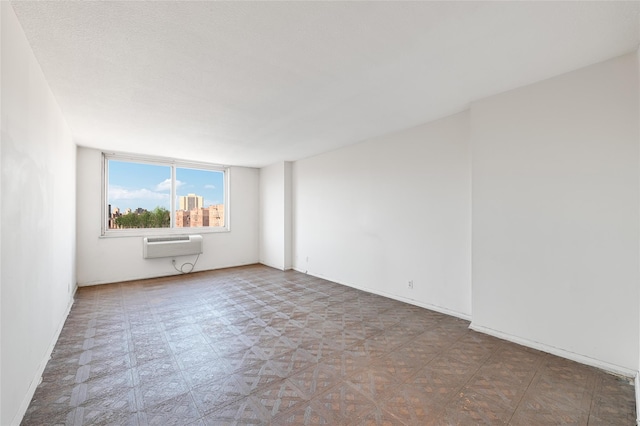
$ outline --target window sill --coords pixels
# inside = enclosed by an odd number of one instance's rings
[[[230,229],[226,227],[222,227],[220,228],[183,228],[147,229],[110,230],[99,236],[102,239],[116,238],[141,237],[153,237],[166,236],[181,235],[206,234],[229,233]]]

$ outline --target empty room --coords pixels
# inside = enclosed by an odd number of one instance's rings
[[[636,425],[640,377],[640,2],[429,2],[1,1],[0,276],[0,425],[500,425]]]

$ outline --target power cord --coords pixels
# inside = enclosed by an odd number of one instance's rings
[[[197,262],[199,258],[200,254],[198,254],[194,262],[193,263],[187,262],[183,263],[180,267],[179,270],[176,266],[176,261],[174,258],[172,261],[173,266],[175,270],[183,274],[187,274],[193,272],[194,269]],[[192,267],[187,271],[183,270],[186,265],[190,265]]]

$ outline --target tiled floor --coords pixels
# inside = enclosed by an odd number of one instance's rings
[[[294,272],[282,272],[259,265],[182,276],[79,289],[71,312],[24,419],[24,425],[78,424],[93,425],[216,425],[239,424],[455,425],[496,424],[542,425],[568,424],[635,425],[634,389],[627,381],[586,366],[471,331],[465,321]]]

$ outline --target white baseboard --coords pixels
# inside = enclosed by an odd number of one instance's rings
[[[394,294],[376,290],[369,288],[350,284],[317,274],[312,274],[294,267],[293,270],[309,275],[329,281],[352,288],[368,292],[374,294],[420,307],[434,311],[466,320],[471,322],[471,316],[463,313],[451,310],[447,308],[407,298]]]
[[[70,301],[53,337],[52,341],[50,342],[44,357],[43,357],[34,376],[27,392],[14,418],[11,423],[12,426],[19,426],[28,408],[35,393],[37,387],[40,383],[43,373],[54,349],[70,311],[74,301],[75,293],[78,287],[76,285],[71,295]]]
[[[285,272],[293,269],[291,266],[286,266],[282,267],[281,265],[276,265],[269,263],[266,262],[262,260],[260,260],[259,263],[261,265],[266,266],[270,268],[277,269],[277,270]]]
[[[459,318],[464,320],[471,321],[471,316],[463,313],[451,310],[447,308],[436,305],[431,304],[418,301],[413,299],[407,298],[397,295],[381,291],[377,291],[369,288],[349,285],[350,287],[365,291],[374,294],[389,298],[437,312],[447,315]],[[347,285],[340,283],[338,284]]]
[[[120,278],[116,281],[110,280],[100,280],[78,283],[77,287],[89,287],[99,285],[121,283],[143,280],[176,276],[187,275],[190,273],[183,274],[172,270],[166,273],[154,273],[137,276],[132,276],[124,278]],[[211,268],[194,270],[193,273],[213,271],[223,269],[254,265],[258,264],[260,262],[254,262],[238,264],[221,265]]]
[[[616,375],[628,378],[633,378],[637,375],[636,371],[614,364],[571,352],[566,350],[523,338],[482,326],[477,325],[472,322],[469,327],[470,329],[502,339],[535,349],[587,365],[592,366]]]

